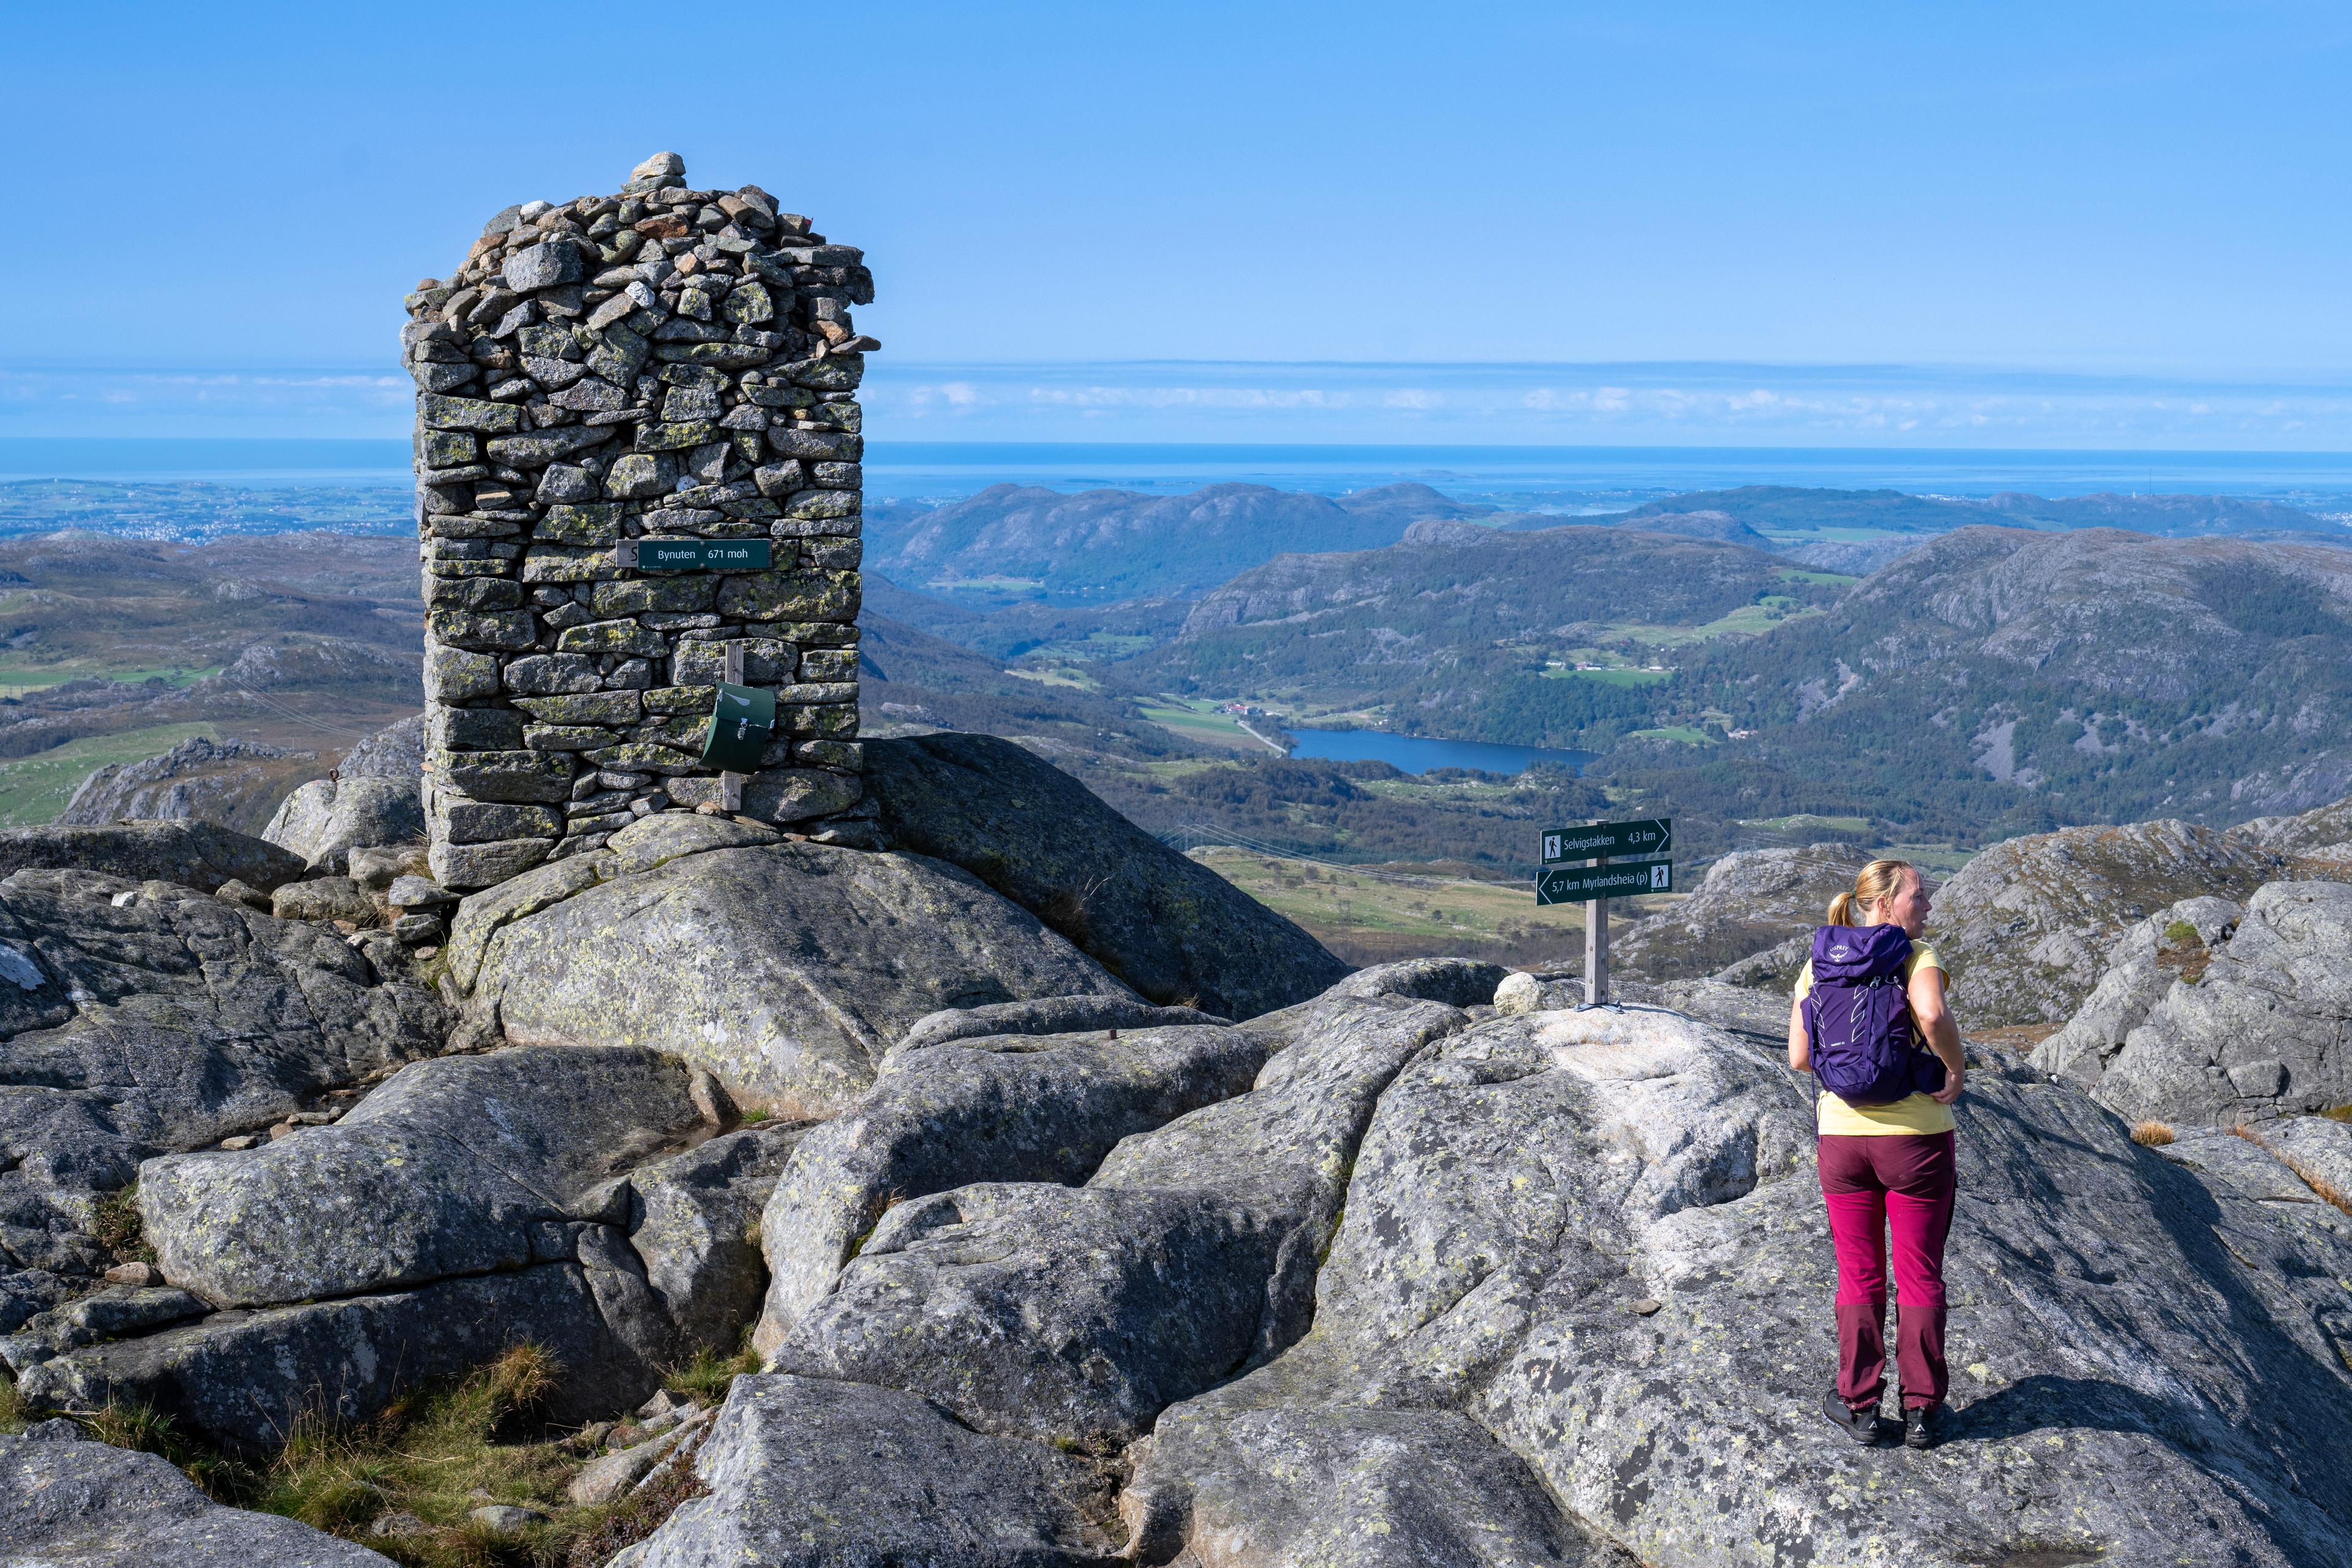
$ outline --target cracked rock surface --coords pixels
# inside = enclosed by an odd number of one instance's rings
[[[59,1300],[115,1260],[93,1235],[100,1199],[131,1185],[142,1159],[268,1128],[331,1090],[362,1083],[441,1049],[447,1015],[436,997],[404,975],[383,976],[330,929],[282,920],[177,885],[71,869],[30,869],[0,879],[0,1332]]]
[[[1025,1467],[990,1492],[1006,1562],[1091,1563],[1121,1548],[1144,1565],[1523,1563],[1692,1565],[1885,1561],[1946,1565],[2080,1561],[2293,1565],[2338,1562],[2352,1546],[2350,1245],[2284,1163],[2246,1139],[2212,1135],[2248,1158],[2226,1166],[2133,1143],[2111,1112],[2001,1052],[1979,1047],[1960,1114],[1961,1194],[1949,1258],[1954,1409],[1933,1452],[1856,1448],[1816,1412],[1833,1359],[1833,1265],[1813,1170],[1811,1100],[1767,1032],[1786,1002],[1710,982],[1675,987],[1676,1000],[1730,1026],[1657,1005],[1471,1018],[1443,1004],[1333,996],[1277,1015],[1285,1029],[1252,1089],[1125,1139],[1083,1182],[984,1179],[894,1205],[785,1338],[767,1376],[740,1382],[699,1468],[709,1488],[645,1545],[644,1564],[718,1563],[807,1550],[972,1552],[974,1505],[931,1486],[950,1437]],[[875,1472],[828,1468],[845,1412],[868,1401],[939,1440],[875,1444]],[[1089,1477],[1118,1485],[1118,1533],[1081,1496]]]

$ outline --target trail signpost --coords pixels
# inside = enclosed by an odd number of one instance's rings
[[[1581,826],[1548,829],[1543,833],[1536,896],[1538,906],[1586,902],[1585,1005],[1601,1005],[1607,1002],[1607,898],[1673,890],[1673,861],[1661,858],[1672,852],[1672,819],[1646,819],[1616,823],[1595,822]]]

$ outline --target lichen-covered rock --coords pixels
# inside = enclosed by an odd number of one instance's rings
[[[2009,840],[1981,852],[1937,891],[1927,934],[1947,966],[1951,1004],[1963,1027],[2063,1022],[2089,996],[2117,939],[2132,925],[2181,900],[2208,895],[2241,901],[2289,867],[2288,857],[2239,837],[2168,819],[2116,826],[2084,826]]]
[[[916,1395],[854,1384],[776,1375],[739,1377],[697,1460],[697,1472],[710,1495],[688,1500],[644,1545],[635,1568],[707,1568],[724,1563],[759,1563],[770,1568],[826,1568],[842,1563],[959,1563],[997,1568],[1111,1568],[1123,1537],[1104,1476],[1081,1458],[1036,1444],[976,1433]]]
[[[2179,901],[2129,929],[2113,948],[2098,984],[2067,1024],[2035,1047],[2031,1058],[2038,1068],[2086,1088],[2093,1087],[2126,1038],[2178,980],[2201,977],[2213,951],[2233,932],[2244,910],[2231,900],[2202,896]]]
[[[1387,995],[1437,1002],[1462,1008],[1492,1004],[1511,972],[1495,963],[1454,957],[1428,957],[1372,965],[1357,971],[1334,985],[1324,994],[1330,997]]]
[[[805,1137],[767,1205],[761,1233],[772,1282],[753,1345],[772,1354],[791,1327],[823,1297],[887,1206],[982,1181],[1075,1184],[1085,1181],[1120,1140],[1250,1089],[1277,1040],[1271,1034],[1206,1025],[1135,1030],[1112,1042],[1098,1035],[995,1037],[898,1048],[891,1053],[873,1090],[857,1107]]]
[[[116,1259],[94,1237],[100,1197],[131,1185],[143,1159],[266,1129],[322,1096],[440,1050],[448,1022],[434,994],[408,980],[386,980],[331,930],[285,921],[182,887],[68,870],[24,870],[0,880],[0,1332],[60,1299]]]
[[[1225,1021],[1190,1007],[1161,1007],[1121,996],[1081,995],[992,1004],[961,1009],[944,1009],[919,1020],[890,1048],[892,1053],[958,1040],[999,1036],[1048,1036],[1197,1024],[1219,1024]]]
[[[1160,1409],[1277,1353],[1307,1328],[1317,1262],[1331,1235],[1358,1142],[1381,1090],[1410,1059],[1465,1020],[1444,1005],[1380,997],[1332,999],[1261,1072],[1253,1089],[1121,1142],[1082,1187],[985,1182],[903,1204],[887,1213],[835,1286],[789,1330],[771,1369],[865,1382],[925,1394],[980,1430],[1102,1448],[1142,1436]]]
[[[2322,1200],[2352,1215],[2352,1123],[2326,1117],[2293,1117],[2261,1123],[2246,1131],[2254,1142],[2290,1168]]]
[[[676,1335],[677,1361],[706,1352],[725,1356],[738,1349],[743,1331],[758,1316],[768,1277],[757,1232],[763,1207],[806,1129],[799,1126],[761,1126],[718,1136],[689,1151],[640,1166],[629,1174],[631,1203],[626,1226],[628,1242],[644,1264],[646,1281]]]
[[[0,877],[28,869],[94,871],[134,881],[155,880],[212,892],[232,879],[266,892],[305,874],[305,862],[275,845],[205,821],[130,823],[94,826],[37,826],[0,831]]]
[[[882,829],[893,845],[958,864],[1001,894],[1032,911],[1152,1003],[1196,1006],[1221,1016],[1242,1019],[1306,1000],[1342,979],[1348,968],[1301,929],[1129,822],[1076,781],[1009,742],[990,736],[941,732],[865,743],[866,784],[879,808]]]
[[[17,1437],[0,1436],[0,1562],[26,1568],[391,1568],[390,1559],[290,1519],[222,1507],[206,1497],[176,1467],[159,1457],[82,1439],[69,1423],[51,1420]]]
[[[922,1016],[943,1008],[1055,994],[1128,994],[1117,981],[1034,918],[953,868],[917,856],[867,854],[803,842],[690,853],[635,874],[616,875],[609,849],[551,866],[462,908],[452,940],[452,973],[515,1043],[656,1046],[715,1073],[742,1102],[798,1119],[835,1115],[866,1089],[889,1043]]]
[[[2352,885],[2332,882],[2269,882],[2252,894],[2233,933],[2210,950],[2199,942],[2197,973],[2177,974],[2105,1062],[2092,1092],[2126,1118],[2218,1123],[2285,1113],[2316,1111],[2352,1103],[2352,974],[2344,958],[2352,949]]]
[[[1940,1447],[1927,1456],[1858,1449],[1826,1427],[1816,1409],[1833,1366],[1833,1264],[1812,1169],[1810,1097],[1769,1049],[1667,1012],[1542,1013],[1479,1025],[1409,1067],[1385,1094],[1360,1151],[1306,1339],[1271,1363],[1163,1414],[1127,1502],[1151,1562],[1184,1547],[1206,1563],[1228,1549],[1238,1493],[1259,1539],[1307,1539],[1335,1525],[1331,1503],[1275,1474],[1237,1479],[1228,1454],[1269,1452],[1259,1421],[1339,1445],[1366,1412],[1459,1411],[1527,1464],[1549,1497],[1634,1559],[1664,1568],[1882,1560],[1939,1565],[2088,1560],[2278,1567],[2337,1560],[2352,1548],[2352,1482],[2336,1458],[2352,1436],[2352,1323],[2338,1279],[2352,1277],[2352,1251],[2315,1226],[2280,1223],[2264,1205],[2172,1166],[2079,1094],[1997,1055],[1980,1054],[1959,1107],[1959,1211],[1948,1257],[1954,1404]],[[1424,1436],[1400,1419],[1370,1493],[1378,1507],[1410,1506],[1409,1482],[1454,1466],[1459,1426]]]
[[[1199,1563],[1312,1563],[1320,1568],[1413,1568],[1429,1563],[1493,1564],[1495,1568],[1632,1568],[1632,1558],[1578,1525],[1548,1494],[1528,1465],[1467,1415],[1449,1409],[1272,1407],[1228,1413],[1200,1404],[1169,1410],[1144,1444],[1136,1478],[1121,1500],[1143,1563],[1164,1563],[1187,1550]]]
[[[254,1307],[393,1289],[455,1276],[518,1268],[564,1250],[555,1239],[568,1222],[625,1225],[629,1197],[613,1180],[653,1155],[711,1131],[683,1062],[643,1047],[594,1050],[539,1047],[418,1062],[404,1068],[334,1125],[307,1129],[249,1152],[204,1152],[152,1159],[140,1169],[139,1208],[166,1278],[223,1307]]]

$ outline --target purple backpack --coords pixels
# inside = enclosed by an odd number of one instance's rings
[[[1933,1092],[1943,1088],[1947,1073],[1940,1058],[1916,1047],[1916,1032],[1907,1000],[1904,970],[1912,951],[1912,941],[1899,926],[1883,925],[1859,928],[1832,925],[1817,929],[1811,951],[1812,983],[1801,1008],[1818,1084],[1853,1105],[1889,1105],[1916,1091]]]

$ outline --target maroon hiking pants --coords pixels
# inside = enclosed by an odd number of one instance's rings
[[[1948,1386],[1944,1345],[1947,1308],[1941,1265],[1954,1206],[1956,1174],[1954,1133],[1822,1136],[1818,1139],[1819,1171],[1835,1248],[1838,1272],[1839,1394],[1852,1409],[1875,1406],[1882,1394],[1885,1363],[1884,1321],[1886,1300],[1886,1232],[1893,1229],[1897,1300],[1897,1367],[1906,1407],[1930,1407],[1942,1404]]]

